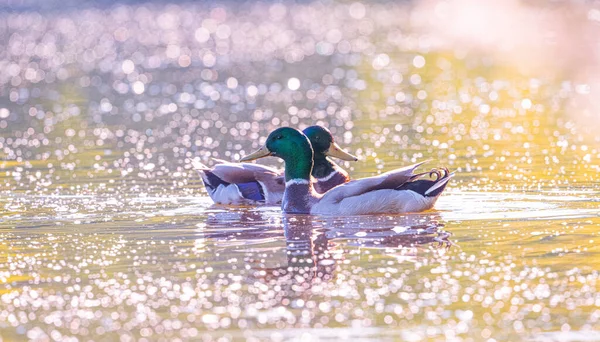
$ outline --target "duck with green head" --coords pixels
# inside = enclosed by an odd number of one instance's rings
[[[192,166],[199,172],[208,193],[215,203],[224,204],[243,204],[247,205],[266,204],[277,204],[281,202],[285,188],[282,171],[258,164],[246,163],[233,163],[216,159],[216,165],[211,168],[206,166],[197,160],[192,161]],[[336,186],[349,181],[348,173],[328,158],[330,156],[349,161],[356,161],[356,157],[342,150],[340,146],[335,143],[331,134],[326,128],[319,126],[310,126],[303,131],[309,137],[311,144],[315,147],[313,175],[315,184],[315,188],[318,193],[323,193]]]
[[[311,174],[315,179],[314,186],[316,192],[322,194],[339,185],[348,182],[350,178],[347,172],[328,158],[329,156],[348,161],[357,161],[358,158],[346,152],[335,142],[331,133],[327,128],[316,125],[305,128],[303,132],[308,138],[311,144],[313,151],[313,166]]]
[[[257,151],[243,158],[242,161],[248,161],[269,156],[273,156],[283,159],[285,163],[285,190],[282,201],[282,210],[287,213],[333,215],[391,214],[395,213],[418,212],[431,209],[453,175],[446,170],[434,172],[439,176],[434,180],[419,179],[423,174],[415,174],[414,171],[421,163],[390,171],[380,175],[352,181],[338,186],[323,194],[318,194],[315,190],[310,178],[313,167],[313,149],[307,136],[298,130],[286,126],[275,130],[268,137],[265,145]]]

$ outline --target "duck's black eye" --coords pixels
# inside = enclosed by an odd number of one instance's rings
[[[274,137],[275,140],[279,140],[283,138],[283,135],[278,135]]]

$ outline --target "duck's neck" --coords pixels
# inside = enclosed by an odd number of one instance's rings
[[[313,166],[313,160],[312,162],[313,154],[312,149],[308,148],[298,148],[294,154],[283,158],[285,163],[285,178],[286,182],[293,180],[303,180],[310,181],[310,177]]]
[[[305,149],[299,148],[296,153],[285,158],[285,171],[286,187],[282,202],[282,208],[285,213],[310,213],[310,209],[314,201],[315,195],[314,189],[310,179],[313,163],[312,148]]]
[[[324,178],[329,176],[332,172],[336,171],[335,164],[328,159],[323,153],[315,153],[314,158],[314,163],[313,167],[312,172],[313,177],[318,178]]]
[[[318,157],[315,155],[312,175],[316,180],[314,187],[317,193],[323,194],[338,185],[345,183],[350,180],[347,172],[324,156]]]

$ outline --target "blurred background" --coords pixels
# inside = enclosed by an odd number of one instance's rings
[[[340,143],[359,156],[362,161],[347,166],[357,177],[428,158],[459,171],[455,185],[467,189],[555,189],[565,187],[594,187],[598,168],[599,84],[600,3],[592,1],[482,1],[473,0],[374,2],[331,1],[225,2],[3,0],[0,9],[0,167],[5,170],[0,189],[13,191],[72,192],[137,191],[158,193],[191,192],[200,181],[189,169],[189,160],[197,157],[210,164],[210,156],[234,161],[260,145],[272,129],[287,125],[301,128],[316,123],[328,126]]]

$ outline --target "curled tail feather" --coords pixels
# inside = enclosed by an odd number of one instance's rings
[[[444,177],[438,180],[426,191],[424,195],[427,196],[436,196],[440,194],[444,189],[448,182],[455,174],[455,172],[453,172],[448,174]]]
[[[410,181],[397,188],[399,190],[410,190],[419,194],[425,197],[437,197],[442,193],[446,186],[448,182],[455,174],[454,172],[450,173],[448,172],[438,179],[434,180],[424,179],[419,179]]]

